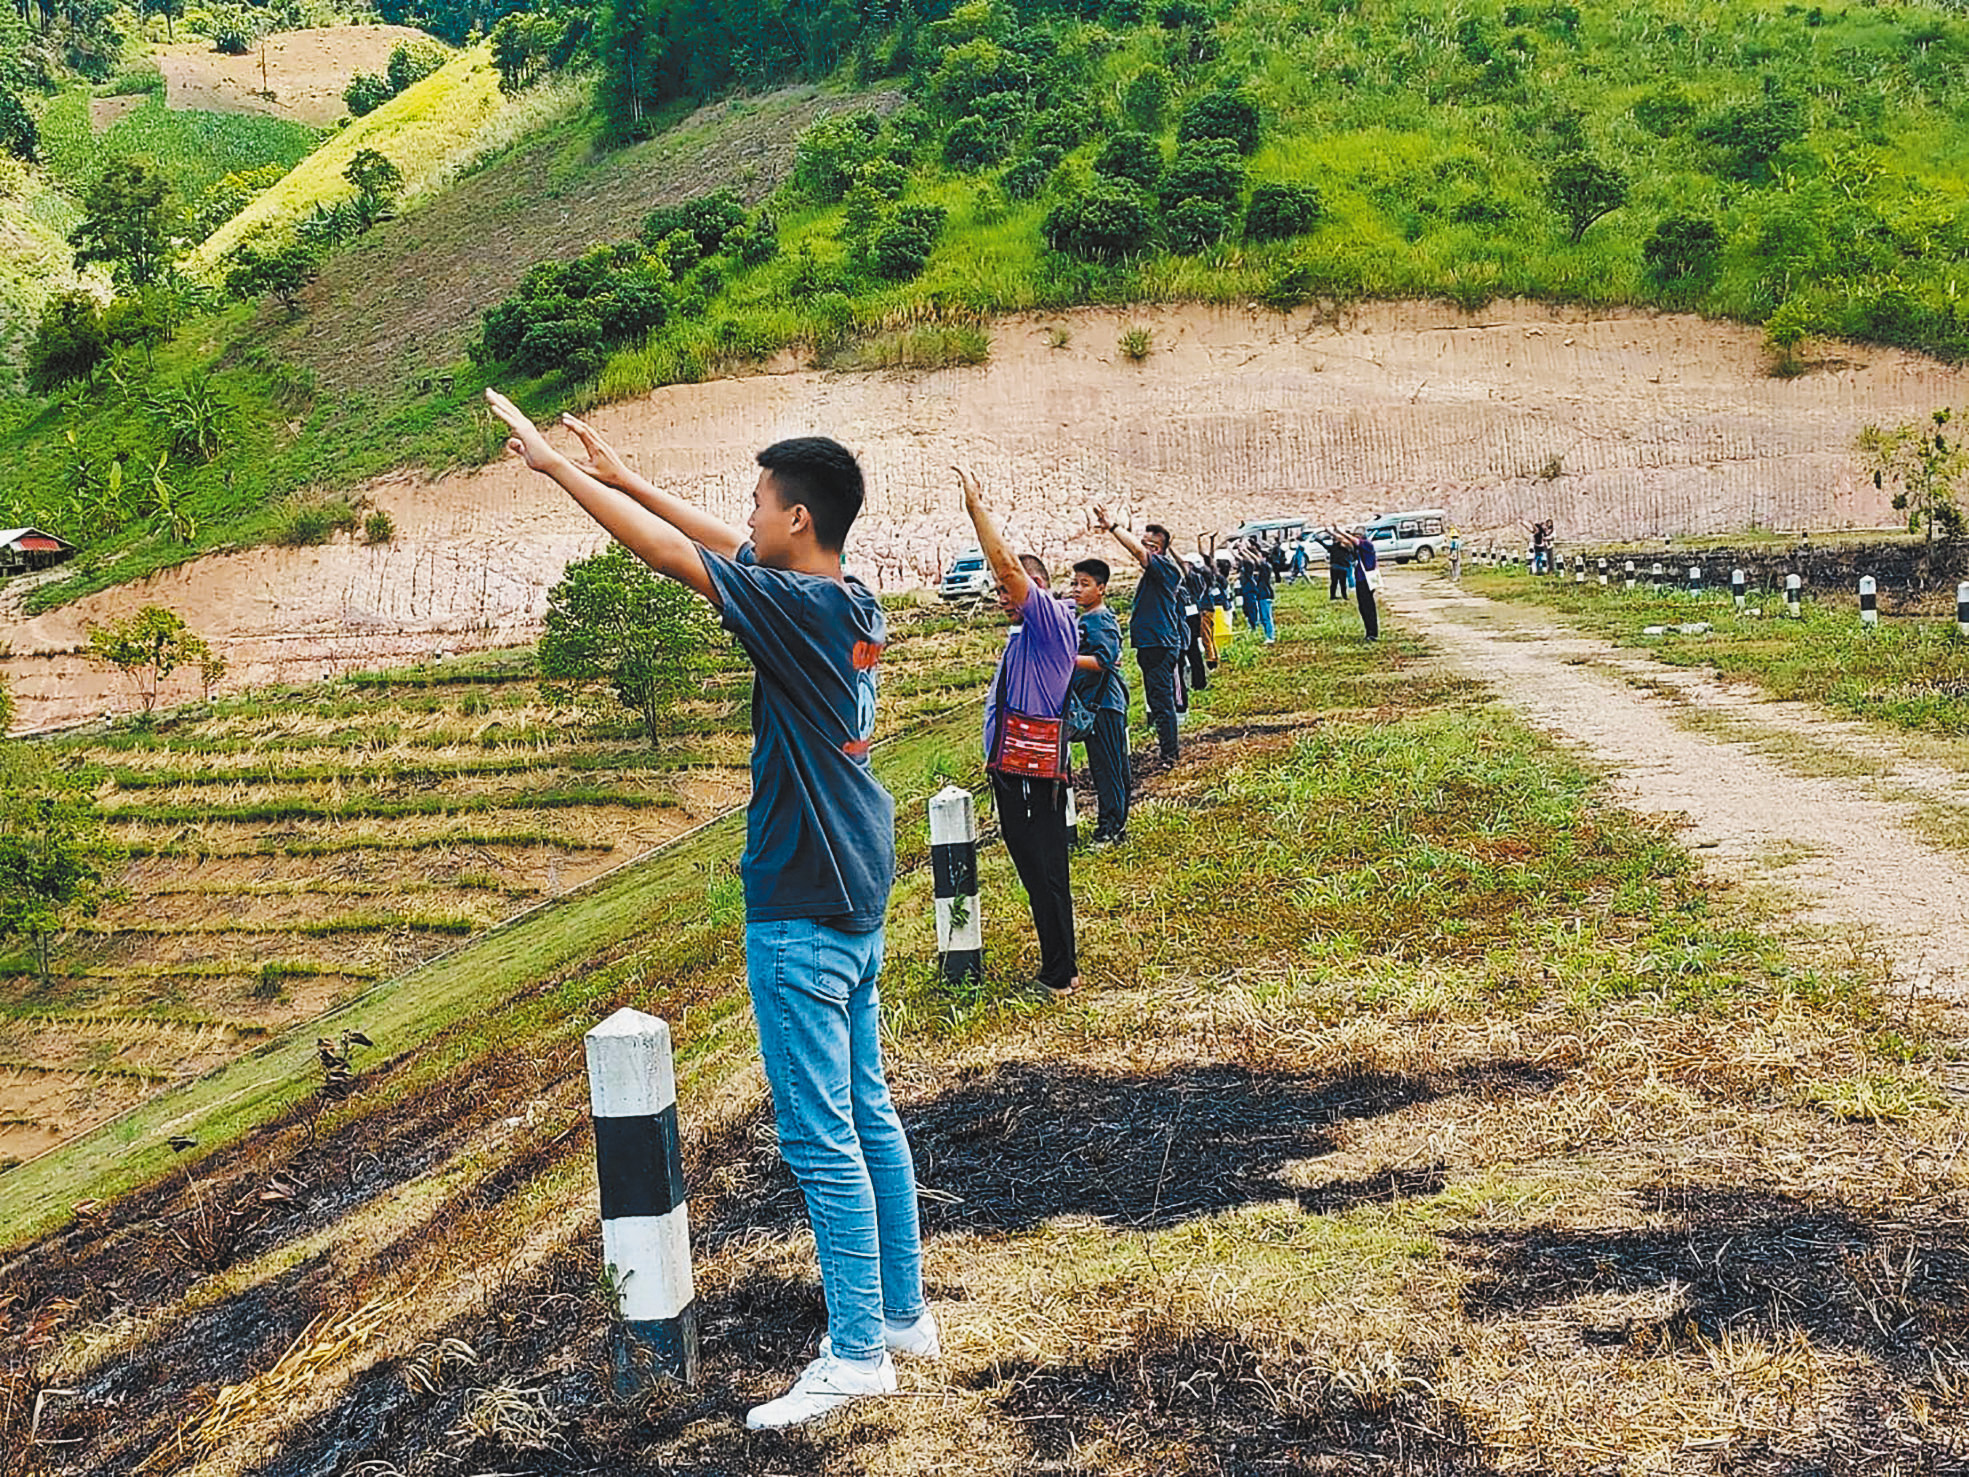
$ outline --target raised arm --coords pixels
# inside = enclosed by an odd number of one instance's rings
[[[719,607],[722,603],[708,575],[695,540],[624,492],[603,484],[553,448],[532,421],[497,390],[486,389],[487,408],[512,432],[507,442],[508,451],[523,458],[528,468],[554,480],[603,528],[656,572],[674,578]]]
[[[1150,558],[1140,540],[1127,530],[1115,524],[1103,504],[1095,504],[1093,512],[1097,525],[1114,536],[1137,562],[1146,569]]]
[[[616,451],[591,426],[571,414],[563,414],[562,423],[579,438],[585,454],[573,467],[604,485],[619,490],[699,544],[729,558],[734,558],[746,540],[745,531],[727,524],[676,495],[659,489],[627,465]]]
[[[1023,566],[1007,545],[982,501],[980,484],[975,474],[968,467],[953,467],[959,478],[965,509],[977,534],[980,547],[997,580],[1015,606],[1022,609],[1031,593],[1031,581]]]

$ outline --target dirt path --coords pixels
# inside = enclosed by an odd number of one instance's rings
[[[1960,799],[1969,788],[1961,772],[1897,751],[1893,737],[1795,704],[1774,702],[1702,673],[1666,667],[1592,636],[1552,625],[1542,612],[1463,592],[1439,577],[1401,570],[1390,581],[1397,617],[1436,644],[1454,668],[1492,683],[1503,699],[1607,768],[1621,792],[1641,810],[1687,817],[1689,839],[1707,863],[1730,878],[1771,884],[1800,899],[1812,921],[1836,930],[1859,929],[1858,946],[1881,953],[1893,977],[1913,988],[1959,997],[1969,993],[1969,861],[1922,839],[1915,831],[1916,801],[1881,798],[1876,781],[1884,779],[1924,800]],[[1808,741],[1817,756],[1845,755],[1865,778],[1802,773],[1758,750],[1772,740]],[[1727,729],[1728,737],[1691,730],[1690,716]]]

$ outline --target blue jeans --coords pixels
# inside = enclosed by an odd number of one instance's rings
[[[1257,603],[1260,621],[1267,642],[1275,640],[1274,604],[1272,600],[1261,598]]]
[[[911,1322],[924,1311],[918,1207],[912,1156],[887,1088],[881,1057],[878,982],[885,944],[882,929],[853,935],[809,919],[748,923],[745,938],[747,972],[764,1064],[774,1103],[781,1152],[803,1190],[814,1234],[834,1351],[840,1358],[875,1359],[884,1351],[882,1319]]]

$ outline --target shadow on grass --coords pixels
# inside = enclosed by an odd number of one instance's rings
[[[1337,1378],[1296,1347],[1263,1352],[1237,1330],[1185,1327],[1161,1315],[1137,1328],[1131,1342],[1119,1351],[1071,1363],[1000,1365],[976,1383],[992,1391],[1037,1470],[1099,1470],[1101,1452],[1154,1453],[1156,1471],[1171,1477],[1263,1477],[1382,1471],[1417,1477],[1486,1477],[1496,1471],[1459,1409],[1435,1397],[1425,1371],[1394,1369],[1372,1380]]]
[[[1439,1166],[1298,1187],[1283,1177],[1286,1165],[1334,1151],[1340,1124],[1377,1117],[1473,1087],[1537,1092],[1556,1083],[1557,1074],[1516,1062],[1497,1062],[1429,1078],[1380,1073],[1331,1076],[1258,1071],[1230,1064],[1185,1065],[1154,1073],[1109,1073],[1061,1064],[1001,1063],[905,1114],[923,1185],[937,1193],[925,1209],[926,1230],[1021,1231],[1059,1215],[1086,1216],[1131,1229],[1161,1228],[1253,1203],[1292,1199],[1309,1213],[1325,1214],[1435,1191],[1443,1184]]]
[[[1461,1298],[1467,1316],[1490,1319],[1521,1316],[1596,1296],[1658,1292],[1662,1296],[1646,1315],[1598,1325],[1585,1316],[1581,1336],[1586,1343],[1655,1345],[1719,1339],[1726,1331],[1780,1342],[1799,1330],[1819,1346],[1859,1352],[1912,1376],[1926,1376],[1932,1357],[1950,1357],[1969,1340],[1969,1225],[1938,1207],[1898,1206],[1889,1216],[1766,1189],[1696,1184],[1658,1186],[1654,1226],[1641,1229],[1530,1228],[1496,1232],[1448,1232],[1475,1271]]]

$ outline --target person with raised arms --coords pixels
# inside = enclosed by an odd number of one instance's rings
[[[970,469],[956,470],[966,511],[996,582],[997,599],[1012,628],[993,683],[987,693],[984,720],[985,758],[1002,837],[1027,895],[1041,953],[1037,984],[1055,998],[1069,995],[1078,985],[1066,810],[1070,776],[1065,712],[1080,638],[1071,605],[1051,593],[1049,571],[1037,554],[1014,555],[983,502],[980,481]]]
[[[1097,526],[1113,535],[1144,570],[1130,612],[1129,635],[1143,679],[1145,703],[1158,740],[1160,760],[1172,765],[1179,756],[1176,670],[1183,648],[1186,629],[1182,590],[1183,572],[1181,564],[1170,552],[1170,532],[1160,524],[1147,524],[1141,539],[1113,522],[1105,505],[1095,505],[1092,511]]]
[[[899,1388],[891,1352],[927,1356],[941,1352],[937,1325],[924,1300],[916,1184],[912,1155],[886,1083],[880,1048],[879,976],[895,851],[893,801],[870,768],[878,667],[886,639],[885,616],[875,595],[843,570],[843,545],[865,499],[863,474],[852,452],[825,436],[783,440],[761,451],[748,528],[740,530],[637,477],[585,423],[566,417],[585,454],[577,461],[560,452],[503,394],[487,389],[487,404],[509,431],[508,450],[557,484],[631,553],[708,600],[754,664],[752,788],[743,858],[746,972],[783,1155],[801,1187],[814,1233],[828,1320],[820,1350],[786,1394],[748,1411],[753,1429],[789,1427],[824,1416],[859,1398],[892,1394]]]

